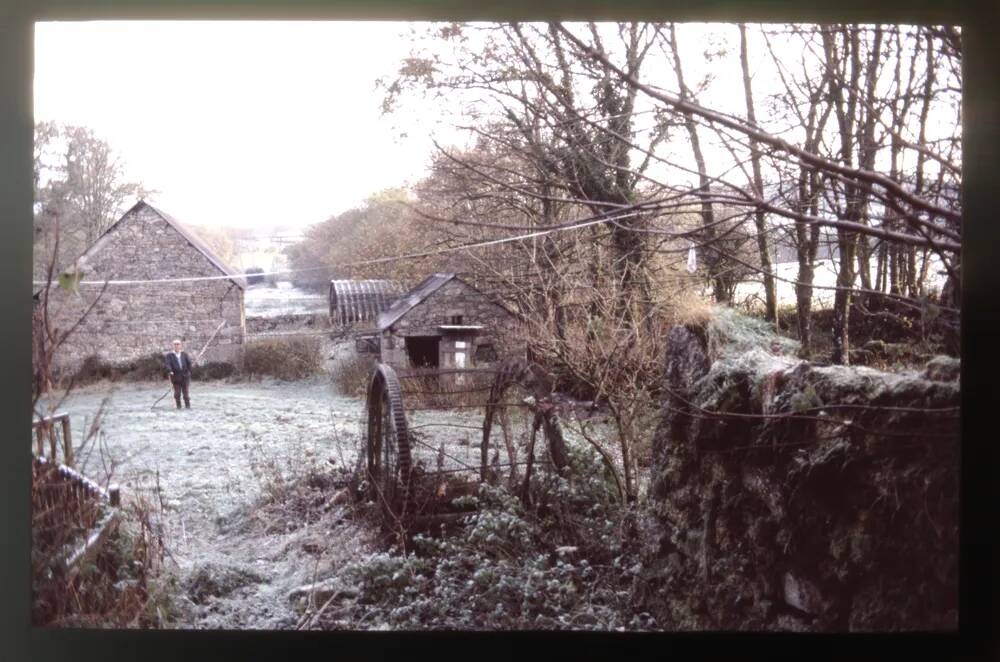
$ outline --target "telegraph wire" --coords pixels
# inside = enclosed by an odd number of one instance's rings
[[[617,209],[595,215],[581,221],[575,221],[518,235],[469,243],[451,247],[446,247],[406,254],[338,264],[338,268],[363,266],[391,262],[399,260],[423,258],[465,250],[503,244],[530,239],[568,230],[575,230],[613,221],[618,221],[636,216],[646,212],[646,202],[633,205],[634,212]],[[333,268],[325,265],[298,269],[277,270],[250,274],[233,274],[217,276],[200,276],[153,279],[80,280],[77,285],[134,285],[244,279],[248,276],[259,277],[324,270]],[[33,281],[34,285],[51,286],[57,283],[42,281]]]

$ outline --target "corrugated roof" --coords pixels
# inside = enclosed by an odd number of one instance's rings
[[[413,308],[455,277],[455,273],[436,273],[429,276],[407,293],[399,298],[386,310],[378,316],[378,331],[383,331],[392,325]]]
[[[145,201],[141,200],[130,209],[83,253],[83,257],[89,257],[98,251],[107,242],[101,241],[106,237],[131,214],[142,206],[147,207],[159,216],[175,230],[190,244],[201,253],[224,275],[229,276],[231,280],[244,290],[247,285],[242,274],[228,266],[217,256],[213,252],[203,240],[187,229],[175,218]]]
[[[385,280],[331,280],[330,291],[330,319],[336,324],[343,325],[374,320],[393,303],[403,291],[402,285],[397,281]]]

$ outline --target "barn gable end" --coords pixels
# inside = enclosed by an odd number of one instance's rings
[[[52,359],[57,371],[74,371],[87,357],[96,357],[103,362],[120,365],[160,355],[174,337],[182,339],[194,356],[222,324],[201,362],[219,361],[240,362],[245,337],[244,280],[217,258],[203,243],[167,214],[140,200],[128,211],[83,254],[83,281],[76,293],[69,293],[56,286],[49,289],[49,316],[55,328],[66,329],[72,327],[93,303],[92,309]],[[206,278],[162,283],[165,278]],[[102,293],[99,283],[106,280],[112,281]]]
[[[203,241],[186,229],[173,217],[141,200],[130,209],[89,248],[83,253],[87,280],[115,279],[120,280],[149,280],[170,278],[227,276],[241,288],[245,288],[245,278],[222,262]]]

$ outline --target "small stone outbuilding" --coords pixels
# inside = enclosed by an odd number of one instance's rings
[[[109,364],[123,365],[167,351],[173,338],[181,338],[193,357],[222,325],[202,359],[202,363],[217,361],[236,363],[241,360],[245,333],[244,278],[214,255],[207,245],[170,215],[140,200],[100,237],[75,263],[82,273],[82,282],[74,293],[52,284],[48,286],[50,328],[70,329],[90,306],[94,306],[52,359],[55,371],[74,371],[88,356]],[[41,302],[45,297],[45,284],[35,296]],[[100,283],[110,281],[102,295]],[[175,280],[193,277],[203,280]]]
[[[434,273],[397,300],[377,318],[381,361],[399,369],[424,368],[468,368],[491,364],[504,359],[523,355],[524,349],[513,336],[519,322],[513,313],[452,273]]]

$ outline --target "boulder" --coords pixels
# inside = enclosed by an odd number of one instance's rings
[[[960,375],[960,359],[942,355],[933,358],[929,361],[923,374],[926,379],[935,381],[958,382]]]

